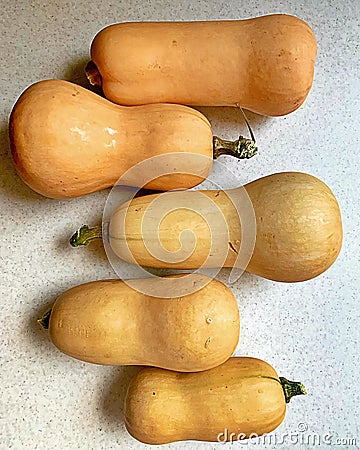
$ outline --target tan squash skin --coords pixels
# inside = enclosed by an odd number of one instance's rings
[[[290,15],[276,14],[245,20],[201,22],[163,22],[123,23],[111,25],[100,31],[94,39],[91,48],[91,57],[101,76],[101,83],[105,96],[113,102],[126,105],[135,105],[159,102],[167,102],[191,105],[214,106],[233,106],[237,105],[263,115],[276,116],[288,114],[298,108],[304,101],[312,85],[317,47],[314,33],[304,21]]]
[[[160,298],[147,296],[129,286],[121,280],[96,281],[78,286],[67,291],[56,300],[51,313],[49,327],[51,341],[63,352],[80,360],[103,365],[150,365],[178,371],[191,372],[206,370],[220,364],[229,358],[235,350],[239,337],[239,315],[237,303],[231,291],[221,282],[208,279],[209,283],[196,292],[177,298]],[[140,280],[147,285],[154,285],[159,279]],[[193,274],[194,283],[200,276]]]
[[[185,152],[178,157],[185,160],[188,174],[172,173],[173,168],[169,167],[170,175],[161,177],[145,186],[150,189],[165,190],[191,187],[201,182],[211,172],[213,155],[212,132],[208,120],[199,112],[181,105],[162,104],[150,105],[129,108],[116,105],[101,97],[77,85],[62,80],[45,80],[30,86],[21,96],[13,108],[10,120],[10,138],[13,157],[18,174],[33,190],[47,197],[56,198],[69,198],[84,195],[111,186],[129,169],[144,159],[157,155],[178,152]],[[203,155],[201,167],[196,158],[191,158],[192,154]],[[127,183],[137,187],[138,175]]]
[[[167,267],[175,269],[195,269],[201,267],[234,267],[241,243],[241,226],[238,213],[228,195],[236,195],[236,190],[230,191],[200,191],[211,199],[209,206],[202,209],[196,191],[173,192],[139,197],[119,207],[112,215],[109,226],[110,244],[115,253],[121,258],[144,266],[155,267]],[[275,281],[292,282],[308,280],[320,274],[332,265],[340,252],[342,241],[342,227],[341,216],[338,204],[331,190],[320,180],[310,175],[296,172],[285,172],[268,176],[247,184],[245,188],[254,208],[256,223],[256,240],[254,250],[246,270],[250,272]],[[182,244],[186,248],[188,238],[181,236],[183,230],[191,230],[195,237],[195,251],[186,253],[184,259],[176,261],[174,252],[178,251]],[[224,221],[224,226],[211,234],[209,227],[204,219],[212,213],[213,223]],[[192,210],[176,207],[185,201],[192,205]],[[225,261],[219,255],[225,247]],[[162,257],[163,248],[169,252],[166,257]],[[215,246],[210,253],[212,242]]]
[[[229,434],[235,432],[234,441],[241,432],[248,437],[252,433],[260,435],[271,432],[283,421],[286,411],[285,396],[276,371],[267,363],[258,359],[246,357],[233,357],[220,366],[204,372],[182,374],[155,368],[145,368],[136,375],[130,384],[125,402],[125,420],[126,428],[133,437],[142,442],[152,444],[160,444],[184,440],[217,441],[219,436],[226,428]],[[225,440],[223,435],[220,439]]]

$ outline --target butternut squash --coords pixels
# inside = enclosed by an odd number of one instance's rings
[[[129,386],[125,402],[125,422],[128,432],[139,441],[150,444],[161,444],[184,440],[194,440],[226,442],[271,432],[283,421],[286,411],[286,404],[293,395],[306,394],[304,386],[300,383],[290,381],[278,376],[275,370],[267,363],[258,359],[246,357],[233,357],[218,367],[199,373],[178,373],[155,368],[145,368],[134,377]]]
[[[99,32],[94,39],[91,48],[91,63],[87,66],[88,79],[94,84],[101,84],[105,96],[113,102],[125,105],[139,105],[158,102],[169,102],[189,105],[216,106],[239,106],[263,115],[274,116],[285,115],[295,110],[304,102],[312,85],[317,48],[315,36],[310,26],[298,18],[282,13],[245,20],[211,21],[207,22],[165,22],[121,23],[108,26]]]
[[[203,181],[211,171],[213,158],[225,154],[231,154],[239,158],[248,158],[257,152],[253,141],[242,137],[231,143],[212,135],[211,127],[206,117],[196,110],[181,105],[159,104],[128,108],[116,105],[85,89],[69,82],[58,80],[45,80],[32,85],[20,96],[13,109],[10,119],[10,139],[13,158],[18,174],[35,191],[47,197],[56,198],[69,198],[84,195],[114,185],[121,176],[128,175],[123,181],[129,185],[158,190],[167,190],[191,187]],[[131,168],[149,158],[150,163],[136,171],[128,172]],[[160,155],[164,156],[151,164],[152,158]],[[139,184],[145,172],[145,185]],[[156,173],[165,174],[157,177]]]
[[[182,269],[197,269],[201,267],[239,267],[257,275],[276,281],[293,282],[308,280],[322,273],[332,265],[340,252],[342,241],[342,226],[340,210],[335,197],[327,185],[311,175],[295,172],[285,172],[264,177],[250,183],[241,188],[225,191],[216,190],[171,192],[138,197],[120,206],[113,213],[110,219],[107,238],[114,253],[126,261],[148,267]],[[72,246],[83,245],[100,233],[101,229],[83,227],[71,239]],[[251,201],[253,211],[246,206],[246,201]],[[243,247],[247,253],[245,259],[241,259]],[[242,235],[247,239],[242,242]]]
[[[80,360],[103,365],[150,365],[178,371],[201,371],[217,366],[229,358],[236,348],[239,337],[239,315],[237,303],[231,291],[221,282],[196,274],[180,277],[184,287],[184,296],[172,297],[172,287],[178,281],[174,277],[166,280],[164,298],[142,294],[152,288],[157,289],[165,280],[161,278],[128,281],[114,280],[97,281],[77,286],[60,295],[51,309],[39,322],[49,329],[51,339],[55,346],[64,353]]]

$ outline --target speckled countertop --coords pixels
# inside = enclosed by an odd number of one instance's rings
[[[359,39],[359,3],[347,1],[265,1],[259,2],[198,0],[189,2],[153,1],[25,1],[1,2],[1,82],[0,215],[1,219],[0,368],[1,396],[0,405],[0,449],[138,449],[147,447],[128,436],[123,423],[122,404],[126,388],[135,369],[96,366],[79,362],[59,353],[36,323],[36,319],[61,292],[80,283],[114,276],[100,243],[87,249],[73,250],[68,245],[69,236],[81,223],[97,223],[100,219],[109,190],[69,201],[49,200],[31,191],[16,175],[9,152],[8,133],[8,116],[17,97],[30,83],[47,78],[62,78],[86,85],[82,69],[88,58],[89,45],[96,32],[107,24],[119,21],[236,19],[276,12],[292,13],[307,21],[314,29],[319,45],[314,86],[304,106],[287,117],[270,119],[249,114],[260,148],[260,155],[246,162],[235,162],[228,157],[222,160],[244,183],[273,172],[291,170],[308,172],[323,179],[337,196],[342,212],[345,237],[342,251],[336,263],[324,274],[313,280],[293,285],[271,282],[246,273],[233,287],[242,315],[241,341],[236,354],[260,357],[271,363],[283,376],[303,381],[309,395],[297,398],[288,406],[286,419],[276,431],[277,443],[253,446],[266,449],[285,448],[308,449],[313,439],[320,435],[321,443],[315,448],[336,448],[325,443],[325,434],[344,440],[339,448],[358,448],[345,439],[356,438],[359,447],[359,269],[359,156],[359,66],[356,51]],[[239,123],[238,112],[228,108],[202,108],[218,134],[232,139],[245,130]],[[162,446],[180,449],[221,448],[220,444],[188,442]],[[221,272],[219,279],[226,281],[226,272]],[[284,435],[297,435],[292,442]]]

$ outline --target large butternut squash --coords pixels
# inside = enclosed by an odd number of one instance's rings
[[[235,267],[244,262],[238,258],[243,250],[242,234],[248,239],[254,239],[254,247],[242,269],[272,280],[287,282],[305,281],[319,275],[332,265],[340,251],[342,242],[342,224],[339,206],[331,190],[320,180],[310,175],[296,172],[284,172],[262,178],[245,185],[246,197],[242,188],[225,191],[186,191],[157,194],[135,198],[116,209],[110,219],[108,236],[112,250],[122,259],[143,266],[178,269],[196,269],[202,267]],[[71,245],[83,244],[96,235],[96,230],[84,227],[72,237]],[[253,207],[253,221],[249,209],[244,207],[246,198],[250,200]],[[252,250],[246,247],[247,252]]]
[[[91,48],[92,63],[88,67],[88,76],[92,83],[101,84],[106,97],[117,103],[127,105],[138,105],[157,102],[170,102],[190,105],[229,106],[239,105],[260,114],[274,116],[287,114],[298,108],[304,101],[312,85],[317,47],[314,33],[305,22],[293,16],[281,14],[276,14],[245,20],[202,22],[167,22],[123,23],[111,25],[100,31],[94,39]]]
[[[246,438],[271,432],[283,421],[286,411],[286,404],[292,396],[306,393],[304,386],[297,382],[291,382],[277,375],[276,371],[267,363],[258,359],[246,357],[235,357],[228,360],[223,364],[210,370],[199,373],[179,373],[153,368],[146,368],[139,372],[130,383],[125,402],[125,425],[130,434],[141,442],[152,444],[161,444],[183,440],[195,440],[223,442]]]
[[[13,157],[18,174],[32,189],[45,196],[55,198],[68,198],[87,194],[113,185],[130,169],[145,160],[160,155],[164,156],[135,171],[129,172],[124,184],[158,190],[166,190],[191,187],[203,181],[211,171],[213,158],[226,153],[241,158],[251,157],[256,151],[255,142],[241,137],[233,142],[225,141],[212,135],[211,127],[206,117],[196,110],[181,105],[161,104],[133,107],[121,107],[77,85],[62,80],[45,80],[30,86],[20,97],[13,109],[10,120],[10,138]],[[156,177],[156,173],[169,174]]]
[[[165,287],[167,291],[163,298],[142,294],[152,288],[158,289],[163,280],[158,278],[152,279],[132,280],[130,285],[120,280],[97,281],[77,286],[60,295],[52,308],[41,321],[49,331],[52,342],[63,352],[75,358],[92,363],[108,365],[150,365],[180,371],[201,371],[219,365],[231,356],[235,349],[239,338],[239,315],[237,303],[231,291],[222,283],[200,275],[191,274],[186,277],[182,276],[185,291],[189,293],[178,297],[171,297],[171,282],[180,281],[168,278]]]

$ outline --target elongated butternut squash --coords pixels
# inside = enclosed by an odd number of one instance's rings
[[[218,367],[199,373],[178,373],[155,368],[146,368],[139,372],[130,383],[125,402],[125,425],[130,434],[141,442],[152,444],[160,444],[184,440],[218,441],[223,442],[246,438],[271,432],[283,421],[286,411],[286,404],[292,396],[307,393],[301,383],[289,381],[282,377],[279,378],[275,370],[267,363],[258,359],[246,357],[233,357]]]
[[[52,342],[63,352],[80,360],[103,365],[150,365],[178,371],[201,371],[217,366],[229,358],[235,350],[239,337],[239,315],[237,303],[231,291],[221,282],[196,274],[180,277],[184,282],[184,289],[189,293],[180,297],[171,297],[171,282],[180,281],[173,278],[166,280],[166,297],[162,298],[142,294],[152,288],[157,289],[164,279],[157,278],[153,279],[131,280],[131,284],[118,280],[95,281],[72,288],[59,297],[52,308],[40,321],[49,331]]]
[[[197,22],[120,23],[106,27],[97,34],[91,46],[91,62],[87,67],[88,78],[94,84],[101,84],[106,97],[116,103],[127,105],[138,105],[159,102],[169,102],[189,105],[228,106],[238,105],[260,114],[272,116],[285,115],[297,109],[304,101],[312,85],[317,47],[314,33],[305,22],[293,16],[281,14],[276,14],[245,20]]]
[[[10,119],[10,140],[13,157],[18,174],[35,191],[45,196],[55,198],[69,198],[83,195],[114,185],[122,175],[129,173],[122,183],[157,190],[167,190],[191,187],[203,181],[211,171],[213,158],[223,154],[231,154],[239,158],[248,158],[257,152],[253,141],[242,137],[233,142],[225,141],[213,135],[208,120],[198,111],[181,105],[159,104],[128,108],[116,105],[81,87],[69,82],[58,80],[46,80],[33,84],[20,96],[13,109]],[[136,171],[127,172],[148,158],[150,163]],[[150,160],[161,154],[163,158]]]
[[[320,180],[310,175],[296,172],[284,172],[261,178],[240,188],[227,191],[193,191],[171,192],[135,198],[116,209],[110,219],[108,236],[112,250],[122,259],[144,266],[179,269],[197,269],[201,267],[238,267],[243,244],[241,235],[254,240],[254,247],[242,269],[275,281],[292,282],[308,280],[320,274],[332,265],[340,252],[342,241],[342,224],[339,206],[331,190]],[[84,244],[102,230],[83,227],[71,239],[72,246]],[[243,208],[246,199],[250,199],[254,211]],[[254,214],[253,220],[250,211]]]

